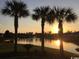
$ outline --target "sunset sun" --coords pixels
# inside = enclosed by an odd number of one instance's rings
[[[58,28],[58,24],[57,23],[51,27],[51,32],[54,33],[58,33],[59,29]]]
[[[58,33],[59,29],[58,28],[54,28],[54,30],[52,27],[51,32],[54,33]]]

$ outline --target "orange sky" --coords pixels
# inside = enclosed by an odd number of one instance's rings
[[[51,8],[55,6],[66,7],[67,8],[71,7],[73,10],[78,16],[78,20],[74,23],[68,23],[64,22],[63,25],[64,32],[71,31],[75,32],[73,31],[79,31],[79,0],[21,0],[25,3],[26,3],[31,14],[32,12],[33,14],[33,9],[37,7],[44,6],[48,6],[48,4]],[[29,32],[35,32],[33,33],[37,32],[41,32],[41,25],[40,21],[36,22],[37,21],[33,21],[31,16],[30,16],[26,18],[23,18],[19,19],[19,25],[18,32],[22,33],[20,32],[24,33]],[[7,30],[11,31],[9,32],[14,32],[14,18],[12,18],[9,16],[3,16],[0,12],[0,32],[3,33]],[[57,22],[53,23],[55,24],[50,25],[46,23],[45,26],[45,32],[53,31],[52,32],[52,33],[56,33],[58,29],[56,28],[58,28],[57,25],[58,27]],[[6,0],[0,0],[0,10],[4,7],[5,3]]]

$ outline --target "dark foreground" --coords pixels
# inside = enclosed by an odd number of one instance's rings
[[[34,52],[33,54],[33,52],[29,54],[23,53],[22,52],[18,53],[14,54],[16,53],[10,53],[2,54],[0,55],[0,59],[61,59],[61,57],[57,54],[49,54],[45,52],[46,53],[39,53],[41,52],[37,53],[39,52]],[[62,59],[70,59],[70,57],[65,57]]]
[[[29,45],[17,45],[17,53],[12,52],[14,51],[14,44],[11,43],[11,44],[10,43],[4,43],[4,42],[3,43],[0,43],[0,59],[61,59],[61,56],[60,56],[60,50],[59,49],[51,49],[51,48],[47,48],[46,46],[44,51],[42,51],[40,46],[31,45],[30,48],[29,48]],[[66,51],[64,51],[64,57],[62,59],[71,59],[71,57],[79,57],[79,55],[77,55]],[[29,48],[29,49],[28,48]]]
[[[33,46],[30,50],[26,51],[28,50],[26,48],[25,51],[21,51],[24,50],[19,47],[18,46],[18,51],[19,52],[15,53],[11,51],[7,52],[1,52],[0,55],[0,59],[67,59],[71,59],[71,57],[78,57],[78,55],[64,51],[64,57],[62,58],[61,57],[58,49],[45,48],[45,51],[43,51],[42,52],[41,47],[37,46]]]

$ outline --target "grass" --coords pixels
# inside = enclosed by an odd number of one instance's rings
[[[17,51],[19,51],[15,54],[13,53],[14,47],[15,46],[11,43],[5,43],[7,42],[3,43],[0,43],[0,57],[6,59],[40,59],[38,58],[43,59],[62,59],[60,57],[60,53],[59,49],[53,49],[45,47],[45,51],[43,52],[42,53],[41,47],[37,46],[34,45],[30,50],[30,52],[28,52],[26,48],[25,49],[24,45],[17,45],[18,49]],[[69,59],[72,55],[72,57],[79,57],[79,55],[74,54],[66,51],[64,51],[64,56],[67,58],[65,59]],[[6,57],[5,58],[5,56],[6,56]],[[7,56],[8,56],[8,57],[7,58]]]

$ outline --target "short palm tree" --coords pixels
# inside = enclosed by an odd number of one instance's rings
[[[42,41],[41,45],[43,50],[44,50],[44,28],[45,22],[48,22],[50,25],[53,21],[49,19],[47,18],[49,18],[48,15],[50,11],[50,8],[47,6],[43,7],[45,6],[39,8],[35,8],[34,11],[35,12],[32,16],[33,19],[37,21],[41,19],[41,25],[42,37]]]
[[[57,20],[59,24],[58,23],[59,32],[60,44],[60,53],[63,54],[63,42],[61,36],[62,38],[63,32],[63,23],[64,21],[69,22],[73,22],[77,19],[77,15],[73,12],[71,8],[66,8],[68,9],[64,8],[54,7],[51,11],[52,16],[53,14],[53,18],[54,16],[56,21]]]
[[[17,49],[17,39],[18,27],[18,18],[21,17],[25,17],[29,15],[28,10],[26,4],[20,1],[21,2],[15,1],[17,0],[13,0],[11,1],[6,1],[6,5],[2,10],[2,14],[5,15],[9,15],[13,17],[14,17],[14,21],[15,33],[15,43],[14,50],[16,53]]]

